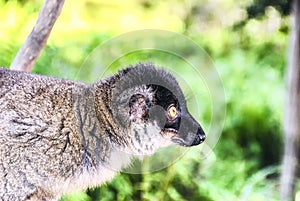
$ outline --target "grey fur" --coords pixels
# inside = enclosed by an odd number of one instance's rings
[[[128,164],[133,156],[139,155],[152,154],[160,147],[169,145],[173,143],[171,139],[170,133],[164,132],[157,122],[148,120],[149,116],[148,112],[155,104],[154,91],[149,85],[150,80],[145,80],[145,73],[153,80],[163,80],[161,84],[173,89],[175,95],[180,96],[183,112],[187,112],[182,93],[173,77],[161,70],[156,70],[152,64],[139,64],[134,68],[128,68],[111,77],[89,85],[83,83],[37,75],[0,68],[0,200],[13,200],[17,201],[30,200],[57,200],[62,194],[98,185],[112,178],[117,171]],[[139,94],[136,102],[129,108],[129,100],[134,94]],[[200,140],[197,144],[204,141],[204,132]],[[191,134],[188,138],[195,138],[196,134]]]

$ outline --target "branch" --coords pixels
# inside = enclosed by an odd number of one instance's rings
[[[290,43],[289,62],[287,70],[287,92],[286,107],[284,121],[284,152],[282,168],[280,184],[280,194],[281,200],[286,201],[291,201],[295,199],[296,177],[297,179],[298,151],[299,146],[300,122],[300,0],[294,0],[293,5],[292,28],[291,32]]]
[[[33,29],[27,38],[25,42],[17,54],[13,62],[10,67],[11,69],[25,71],[31,71],[32,68],[41,52],[45,46],[54,24],[61,12],[65,0],[46,0],[39,14],[38,19]]]

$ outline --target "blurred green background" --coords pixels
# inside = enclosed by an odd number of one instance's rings
[[[238,201],[251,201],[278,200],[278,181],[282,150],[282,119],[284,107],[284,77],[287,60],[287,52],[288,36],[290,31],[289,18],[290,0],[247,0],[243,1],[225,0],[160,0],[80,0],[76,1],[66,0],[62,13],[54,27],[46,47],[33,69],[35,73],[70,79],[75,79],[82,64],[95,47],[107,40],[120,34],[140,29],[163,29],[186,35],[192,39],[210,55],[222,79],[226,95],[226,118],[224,127],[218,143],[211,154],[205,158],[199,157],[199,148],[193,148],[174,164],[162,170],[148,174],[120,174],[103,186],[70,195],[63,196],[62,201],[117,200],[163,200]],[[8,67],[34,25],[43,1],[33,0],[0,0],[0,66]],[[196,117],[206,128],[210,121],[210,107],[204,107]],[[147,59],[140,55],[127,58],[128,63]],[[205,97],[198,97],[204,106],[209,104]],[[181,64],[173,61],[172,66],[178,69]],[[299,187],[296,193],[300,195]],[[125,67],[116,65],[115,68]]]

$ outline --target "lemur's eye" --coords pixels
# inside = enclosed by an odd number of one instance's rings
[[[177,110],[175,106],[170,106],[168,109],[168,115],[169,119],[173,120],[177,115]]]

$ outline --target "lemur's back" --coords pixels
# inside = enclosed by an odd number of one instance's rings
[[[62,177],[67,177],[76,172],[82,163],[82,148],[79,136],[76,129],[72,107],[72,95],[76,85],[72,82],[24,73],[20,73],[0,68],[0,197],[4,200],[22,200],[29,199],[28,192],[32,192],[32,195],[57,190],[53,184],[59,183]],[[41,185],[46,189],[39,189]]]

